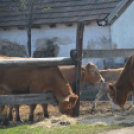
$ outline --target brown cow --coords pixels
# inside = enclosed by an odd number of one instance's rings
[[[29,68],[22,67],[20,68],[7,68],[9,69],[4,68],[0,69],[0,93],[1,95],[6,94],[4,95],[13,94],[19,94],[38,93],[51,92],[52,94],[56,96],[58,103],[59,108],[61,112],[61,113],[69,115],[71,115],[72,111],[72,110],[74,107],[78,98],[78,96],[73,93],[69,84],[65,79],[61,72],[57,66],[52,66],[54,67],[39,67],[33,68],[35,67]],[[3,112],[4,107],[1,107],[0,114],[0,119],[5,120],[4,115],[2,115],[2,110]],[[31,105],[30,108],[32,112],[35,106],[35,105]],[[31,121],[33,117],[30,114],[29,118]]]
[[[118,79],[117,82],[113,83],[109,83],[108,85],[109,91],[108,93],[109,97],[115,106],[117,106],[121,108],[123,108],[123,107],[127,100],[129,93],[134,91],[134,53],[127,61],[125,66]]]
[[[97,84],[103,83],[105,81],[102,76],[101,76],[99,71],[98,69],[93,63],[89,62],[87,65],[83,66],[82,67],[81,78],[81,82],[88,82],[92,83]],[[75,80],[75,66],[59,66],[60,69],[64,76],[68,82],[74,82]],[[43,105],[42,103],[43,110],[44,112],[44,116],[47,117],[48,117],[48,114],[46,108],[47,110],[47,104]],[[16,106],[15,110],[16,109],[17,120],[16,118],[17,122],[18,121],[20,120],[19,113],[19,106]],[[12,107],[9,108],[9,113],[8,117],[11,121],[13,119],[12,114]],[[36,105],[35,104],[33,110],[30,111],[30,117],[32,117],[28,119],[32,120],[33,118],[33,111]]]
[[[99,84],[105,82],[104,78],[100,75],[100,73],[98,69],[93,63],[89,62],[89,63],[86,64],[88,65],[82,66],[81,77],[81,82],[88,82],[96,84]],[[75,67],[73,66],[61,66],[59,67],[61,71],[64,75],[67,81],[70,82],[75,82]]]

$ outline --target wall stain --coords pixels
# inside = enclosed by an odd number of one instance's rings
[[[43,57],[57,57],[57,56],[59,52],[59,46],[56,44],[55,44],[53,40],[49,39],[37,39],[34,47],[35,47],[36,50],[34,51],[33,56],[34,57],[38,58]]]
[[[111,40],[106,38],[106,37],[103,36],[102,38],[95,40],[92,39],[88,41],[87,49],[112,49],[112,46],[109,44],[111,44]]]
[[[53,40],[54,44],[63,45],[67,45],[71,43],[71,40],[68,38],[61,38],[55,37],[51,40]]]

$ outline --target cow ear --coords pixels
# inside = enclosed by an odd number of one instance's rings
[[[73,95],[69,97],[69,102],[72,103],[76,103],[77,99],[78,101],[78,96],[77,95]]]
[[[69,102],[74,103],[78,100],[78,96],[76,95],[71,95],[67,96],[66,98],[64,98],[63,102]]]
[[[109,89],[115,91],[114,84],[115,83],[109,83],[108,86]]]
[[[63,102],[69,102],[69,96],[65,98],[64,98]]]
[[[88,71],[89,71],[91,67],[91,63],[90,62],[86,65],[85,70]]]

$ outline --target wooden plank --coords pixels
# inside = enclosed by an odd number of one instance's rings
[[[33,94],[17,95],[1,95],[0,98],[0,105],[13,105],[28,104],[35,104],[50,103],[55,103],[57,102],[55,97],[50,93],[47,93],[43,94]]]
[[[78,22],[77,24],[77,28],[76,43],[76,59],[75,70],[75,74],[76,80],[75,82],[76,84],[74,92],[76,94],[80,97],[79,98],[77,101],[73,111],[73,116],[79,116],[80,99],[81,81],[81,71],[82,57],[82,53],[83,41],[83,37],[84,23],[82,22]]]
[[[129,57],[134,53],[134,49],[117,49],[113,50],[83,50],[83,58],[110,58],[125,57]]]
[[[113,50],[83,50],[83,54],[82,58],[110,58],[125,57],[129,57],[134,53],[134,49],[115,49]],[[71,50],[71,52],[70,52],[73,59],[75,58],[75,56],[76,50]]]
[[[82,91],[87,90],[108,90],[108,86],[107,88],[108,83],[99,84],[85,83],[81,83],[81,89]]]
[[[0,68],[6,68],[10,67],[8,68],[15,67],[39,67],[48,66],[63,65],[73,65],[75,64],[73,60],[70,58],[61,57],[59,58],[35,58],[19,59],[0,59]]]

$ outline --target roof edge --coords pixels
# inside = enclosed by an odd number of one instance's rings
[[[118,5],[113,11],[113,12],[109,14],[105,20],[107,21],[107,25],[108,23],[109,25],[113,23],[114,22],[116,18],[118,18],[121,14],[133,1],[134,0],[125,0],[121,1]]]

